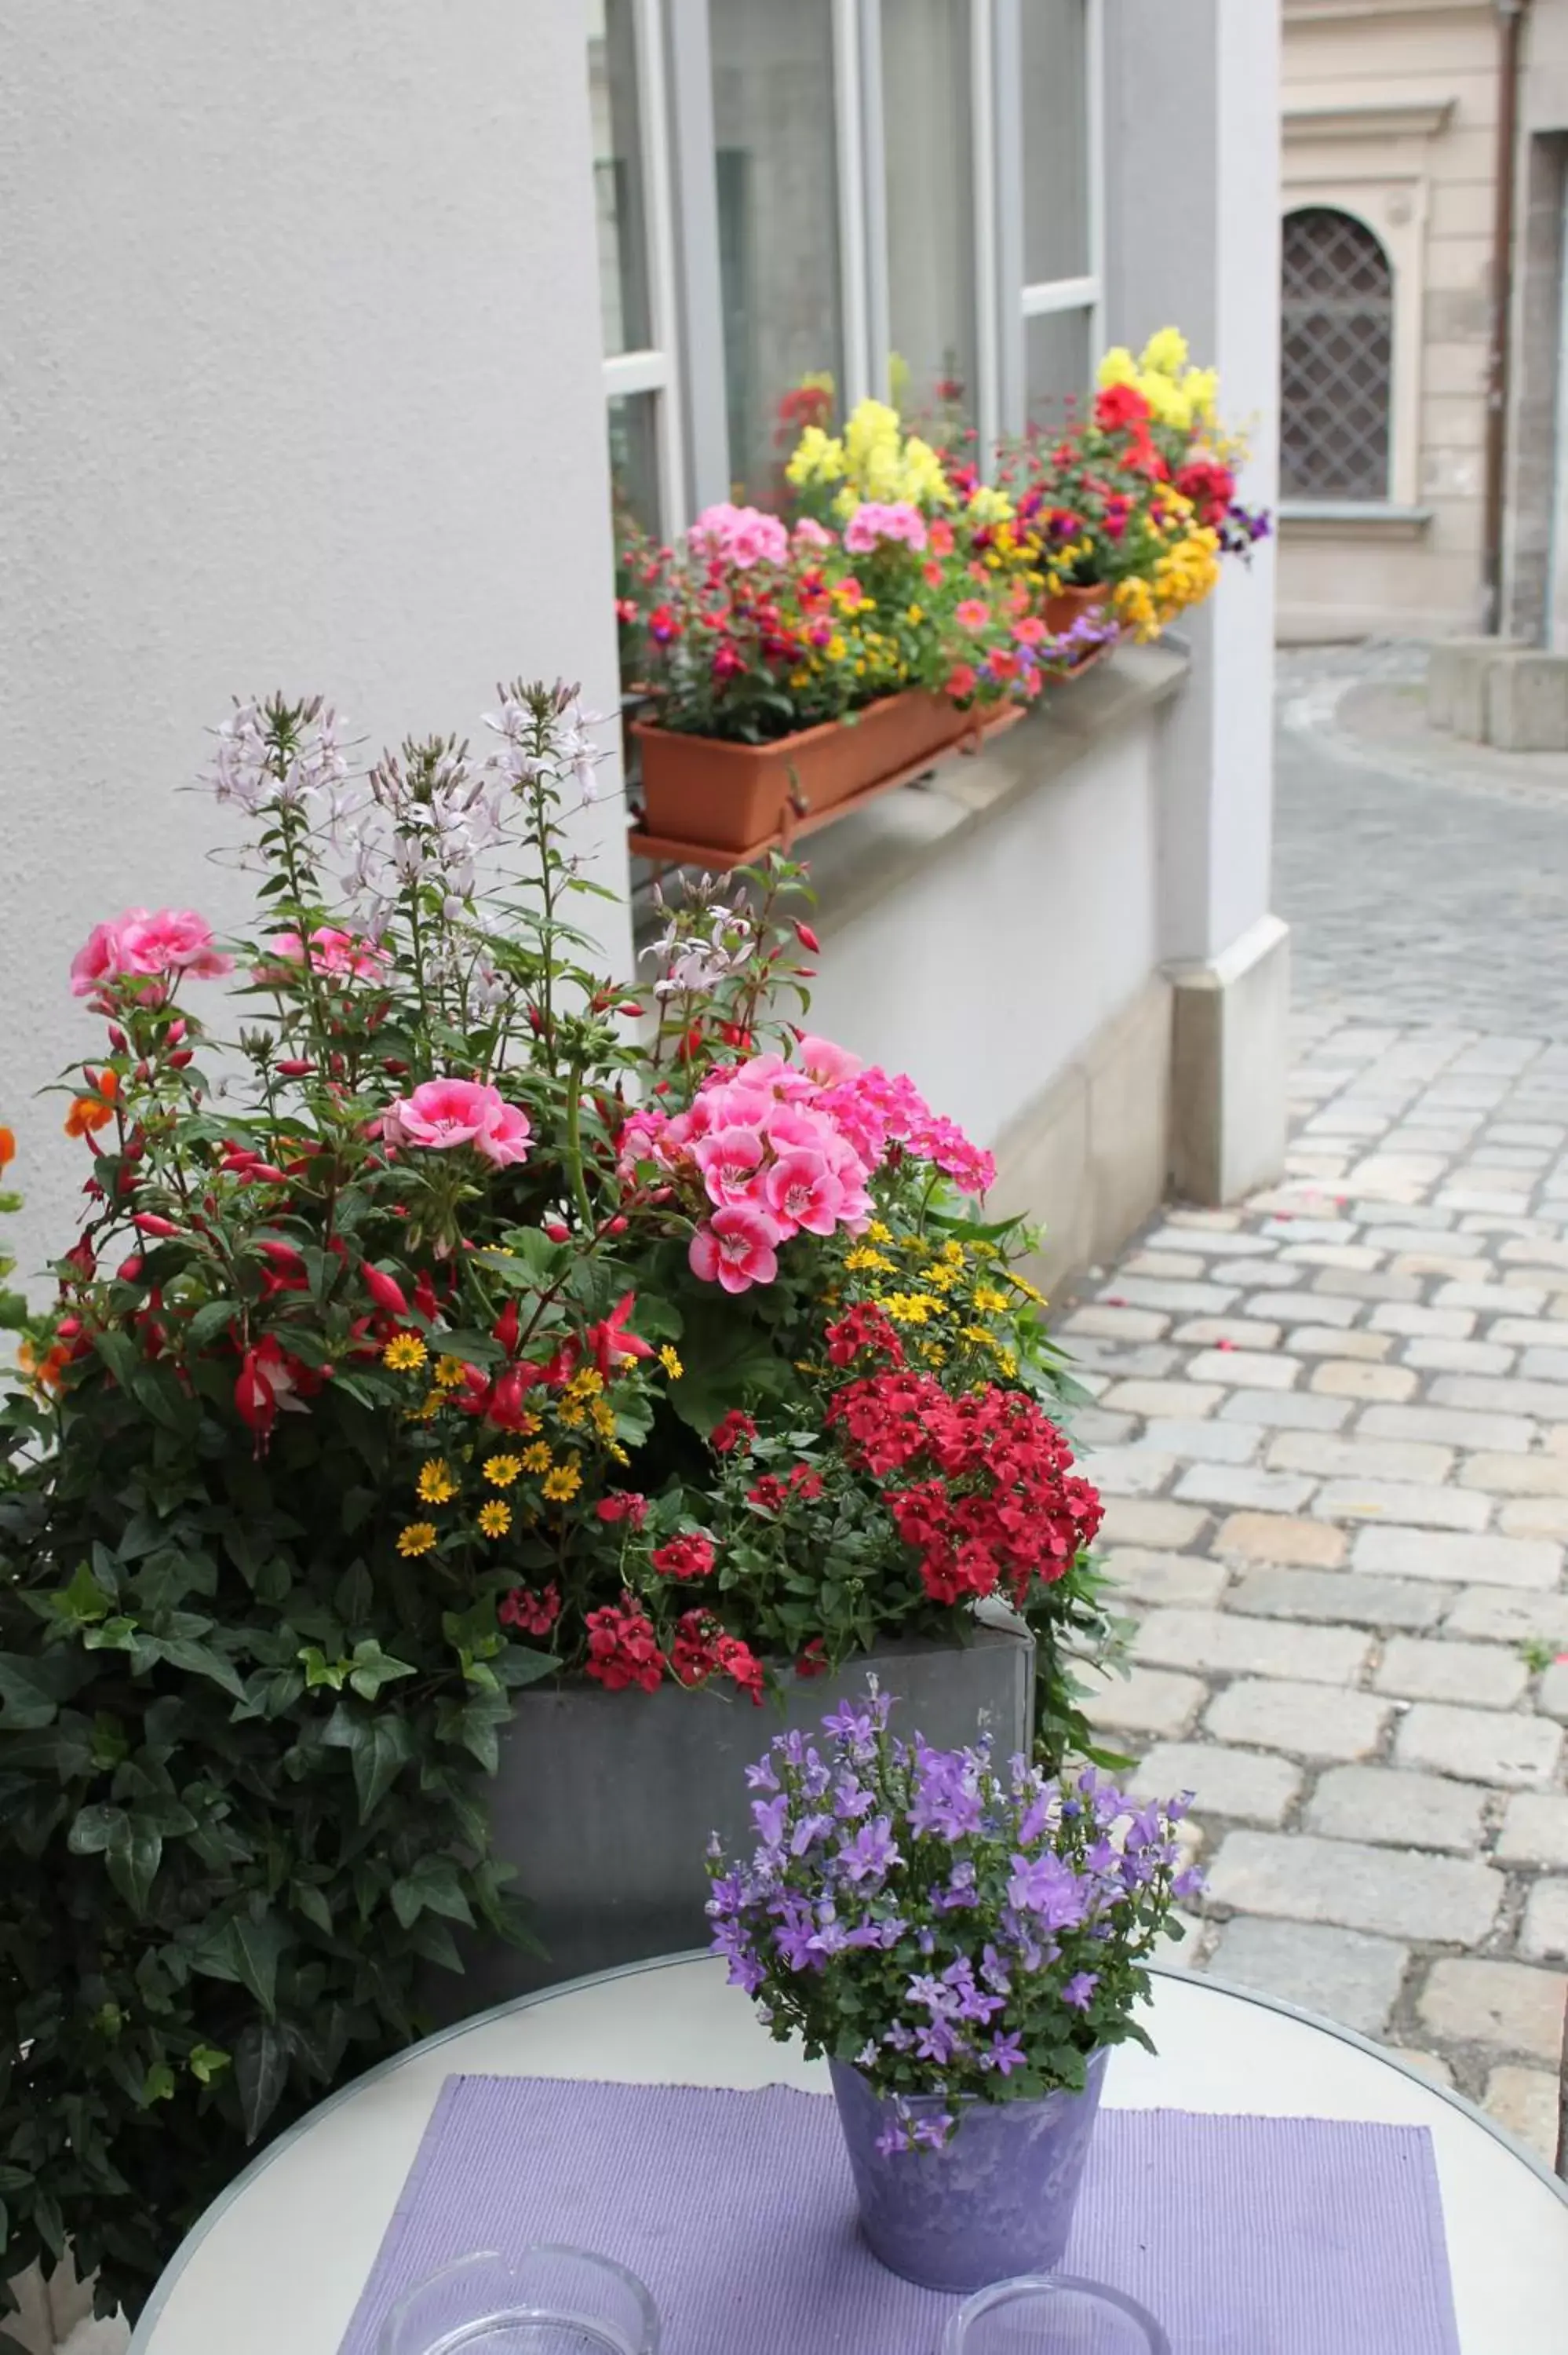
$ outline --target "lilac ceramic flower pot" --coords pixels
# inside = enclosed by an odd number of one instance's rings
[[[1062,2262],[1096,2120],[1107,2056],[1103,2050],[1090,2057],[1086,2091],[998,2104],[966,2100],[958,2111],[959,2124],[941,2147],[877,2149],[894,2117],[893,2108],[853,2067],[835,2062],[830,2067],[866,2241],[880,2262],[905,2279],[938,2291],[969,2292],[1006,2278],[1050,2272]],[[912,2098],[906,2106],[916,2121],[948,2108],[939,2096]]]

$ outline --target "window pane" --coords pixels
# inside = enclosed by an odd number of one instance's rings
[[[643,194],[643,160],[636,64],[633,0],[588,0],[588,48],[603,339],[607,356],[648,347],[652,339],[648,285],[647,234]]]
[[[711,0],[711,21],[717,195],[730,465],[736,496],[777,505],[783,462],[797,437],[779,403],[809,377],[830,377],[837,392],[842,380],[840,299],[832,0]]]
[[[1090,268],[1088,225],[1088,107],[1086,0],[1022,0],[1021,67],[1024,193],[1023,252],[1025,283],[1033,284],[1088,274]]]
[[[1091,314],[1081,309],[1026,318],[1024,327],[1027,417],[1029,424],[1050,433],[1084,411],[1092,368],[1089,342]]]
[[[1287,215],[1283,234],[1281,383],[1281,490],[1288,497],[1381,502],[1389,496],[1393,286],[1389,257],[1372,230],[1353,216],[1325,207],[1310,207]]]
[[[909,420],[973,421],[975,395],[974,257],[969,0],[897,0],[882,10],[890,342],[889,396]]]
[[[634,524],[656,538],[662,537],[658,479],[657,407],[660,394],[641,393],[613,398],[608,403],[613,512],[619,532],[623,522]]]

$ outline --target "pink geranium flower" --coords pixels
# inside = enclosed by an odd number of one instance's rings
[[[727,1292],[739,1295],[756,1284],[771,1284],[778,1273],[777,1250],[778,1231],[773,1221],[753,1204],[735,1203],[716,1209],[709,1221],[694,1234],[688,1253],[691,1269],[702,1282],[716,1282]]]
[[[752,1185],[764,1156],[763,1138],[758,1129],[751,1126],[726,1126],[699,1140],[693,1148],[693,1156],[703,1174],[706,1191],[715,1204],[722,1207],[733,1201],[748,1199]]]
[[[797,1051],[800,1064],[812,1079],[825,1085],[832,1085],[857,1075],[863,1067],[861,1059],[837,1044],[815,1034],[803,1034],[797,1039]]]
[[[395,1143],[429,1149],[445,1150],[469,1145],[497,1167],[520,1162],[527,1156],[532,1131],[527,1114],[507,1102],[494,1086],[451,1078],[423,1082],[408,1096],[388,1106],[383,1131]]]
[[[118,980],[162,979],[173,974],[186,974],[198,978],[217,978],[232,971],[234,960],[215,949],[211,927],[194,911],[132,909],[112,922],[97,925],[70,964],[70,986],[73,996],[90,996]]]
[[[821,1153],[799,1148],[782,1156],[768,1171],[763,1190],[769,1209],[787,1234],[802,1229],[823,1237],[834,1233],[845,1191]]]
[[[782,565],[789,552],[789,534],[779,519],[750,506],[739,507],[727,501],[708,507],[696,518],[688,534],[688,545],[694,555],[717,559],[745,570],[762,561]]]
[[[865,501],[856,509],[844,528],[843,542],[850,554],[868,553],[885,542],[903,543],[917,552],[926,549],[927,536],[926,524],[918,510],[908,502],[883,503]]]
[[[325,977],[380,980],[386,977],[390,962],[387,953],[368,939],[359,938],[336,927],[320,926],[310,934],[310,961],[313,971]],[[302,968],[305,961],[305,944],[298,932],[287,931],[270,936],[263,944],[270,961],[253,967],[253,977],[263,984],[288,977],[289,970]]]

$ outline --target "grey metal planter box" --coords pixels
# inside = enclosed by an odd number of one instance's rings
[[[990,1732],[1000,1758],[1031,1747],[1035,1653],[1032,1636],[983,1625],[968,1646],[907,1641],[860,1658],[838,1676],[795,1681],[784,1705],[710,1690],[607,1693],[594,1685],[521,1693],[490,1795],[493,1848],[512,1866],[548,1960],[489,1941],[465,1941],[468,1968],[462,1980],[435,1972],[426,1995],[443,2019],[461,2017],[511,1996],[586,1973],[707,1943],[705,1852],[711,1831],[736,1846],[751,1836],[746,1767],[786,1725],[811,1729],[840,1697],[863,1691],[868,1672],[897,1700],[894,1727],[945,1747],[963,1746]]]

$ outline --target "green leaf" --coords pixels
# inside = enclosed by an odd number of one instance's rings
[[[150,2107],[154,2102],[172,2099],[176,2090],[176,2081],[174,2070],[166,2062],[158,2061],[150,2065],[144,2077],[141,2098],[142,2106]]]
[[[98,1621],[106,1617],[110,1598],[100,1585],[86,1563],[79,1564],[69,1583],[50,1599],[58,1616],[80,1623]]]
[[[334,1605],[340,1618],[350,1630],[368,1620],[374,1608],[376,1593],[374,1582],[366,1564],[358,1560],[344,1573],[334,1591]],[[352,1533],[348,1518],[349,1498],[345,1496],[344,1502],[344,1523],[345,1534]],[[359,1495],[366,1499],[366,1512],[375,1501],[372,1492],[359,1491]]]
[[[369,1719],[340,1703],[321,1737],[327,1746],[345,1748],[350,1753],[359,1808],[359,1821],[364,1824],[387,1795],[402,1768],[414,1757],[413,1732],[402,1718],[389,1715]]]
[[[171,1665],[214,1682],[238,1700],[246,1700],[246,1686],[230,1660],[212,1646],[190,1636],[178,1636],[154,1639],[158,1654]]]
[[[286,2090],[289,2070],[289,2047],[283,2031],[270,2021],[249,2023],[238,2038],[234,2053],[235,2083],[238,2094],[247,2143],[253,2145]]]
[[[355,1644],[348,1680],[353,1689],[365,1700],[375,1700],[384,1685],[418,1673],[410,1664],[384,1654],[377,1640],[366,1639]]]
[[[63,1648],[32,1659],[0,1654],[0,1703],[4,1709],[0,1728],[10,1732],[41,1730],[52,1724],[60,1703],[71,1696],[90,1671]]]
[[[295,1909],[310,1923],[325,1935],[331,1937],[334,1926],[331,1909],[322,1890],[313,1884],[296,1880],[291,1885],[291,1897]]]
[[[129,1838],[129,1818],[123,1807],[108,1805],[94,1805],[80,1809],[72,1822],[67,1843],[69,1852],[79,1855],[90,1855],[107,1852],[117,1841],[123,1841]]]
[[[198,2043],[188,2055],[187,2067],[203,2085],[210,2084],[215,2077],[230,2065],[232,2057],[226,2051]]]

